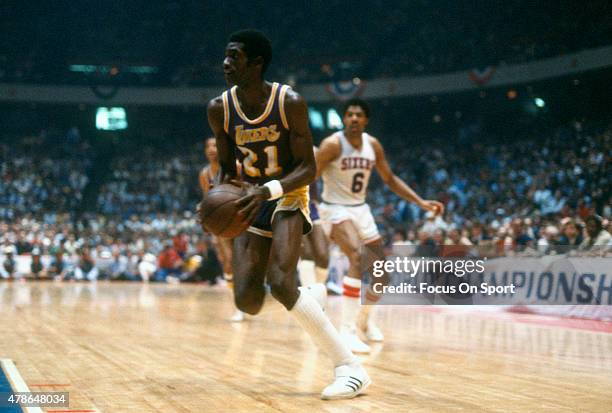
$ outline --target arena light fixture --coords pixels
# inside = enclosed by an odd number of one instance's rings
[[[327,115],[327,120],[328,128],[331,129],[335,129],[339,130],[343,128],[342,120],[338,113],[334,108],[328,110]]]
[[[108,131],[121,130],[127,129],[128,125],[127,121],[126,112],[124,108],[120,107],[98,107],[96,113],[96,128],[99,130],[104,130]]]
[[[322,113],[318,110],[313,108],[308,108],[308,112],[310,124],[313,129],[319,130],[323,130],[325,127]]]
[[[140,65],[136,66],[126,65],[120,68],[116,65],[104,65],[82,64],[73,64],[68,66],[71,72],[90,73],[107,73],[114,74],[111,72],[115,71],[117,75],[119,71],[143,75],[156,73],[160,70],[157,67],[153,66]]]

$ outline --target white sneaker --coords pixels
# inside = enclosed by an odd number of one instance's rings
[[[230,319],[231,322],[240,322],[244,321],[245,317],[245,313],[237,309],[236,310]]]
[[[334,382],[325,388],[320,396],[323,400],[346,399],[352,398],[363,392],[372,383],[366,371],[361,365],[356,363],[357,364],[339,366],[335,368],[335,378]]]
[[[320,283],[318,283],[300,287],[299,288],[300,291],[308,294],[314,297],[324,311],[325,311],[325,308],[327,300],[327,289],[325,285]]]
[[[326,285],[328,291],[329,291],[335,295],[340,295],[340,297],[343,293],[343,287],[339,285],[332,281],[328,281]]]
[[[369,345],[365,343],[359,338],[355,329],[351,329],[349,330],[345,330],[341,332],[342,338],[349,348],[353,353],[364,354],[369,354],[371,350]]]
[[[363,333],[368,341],[375,342],[383,342],[384,340],[384,336],[380,329],[372,322],[371,321],[366,324],[365,323],[365,328],[363,327],[361,328]]]

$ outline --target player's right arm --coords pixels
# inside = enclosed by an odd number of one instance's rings
[[[222,98],[219,96],[209,101],[207,108],[207,116],[210,127],[215,137],[219,161],[221,167],[219,175],[216,179],[217,182],[228,182],[232,179],[236,179],[237,175],[234,143],[224,129],[224,111]]]
[[[338,136],[332,135],[323,140],[319,148],[315,153],[316,166],[317,168],[316,179],[318,179],[327,166],[341,155],[341,144]]]

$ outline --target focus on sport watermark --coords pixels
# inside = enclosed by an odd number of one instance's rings
[[[491,256],[481,257],[461,251],[460,256],[438,256],[434,254],[419,255],[417,246],[395,249],[393,255],[385,259],[371,260],[369,268],[362,268],[362,273],[366,275],[362,287],[362,304],[419,305],[427,304],[478,305],[612,305],[612,257],[606,256],[597,257],[575,256],[568,254],[529,256]],[[365,294],[369,290],[380,298],[375,302],[371,301],[372,294]],[[449,251],[457,252],[458,248]]]

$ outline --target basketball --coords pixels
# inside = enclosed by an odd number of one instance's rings
[[[233,202],[245,195],[245,191],[241,188],[230,184],[222,184],[211,189],[201,202],[199,208],[200,222],[204,230],[218,236],[230,238],[235,237],[248,228],[249,222],[238,216],[238,208],[235,207]]]

